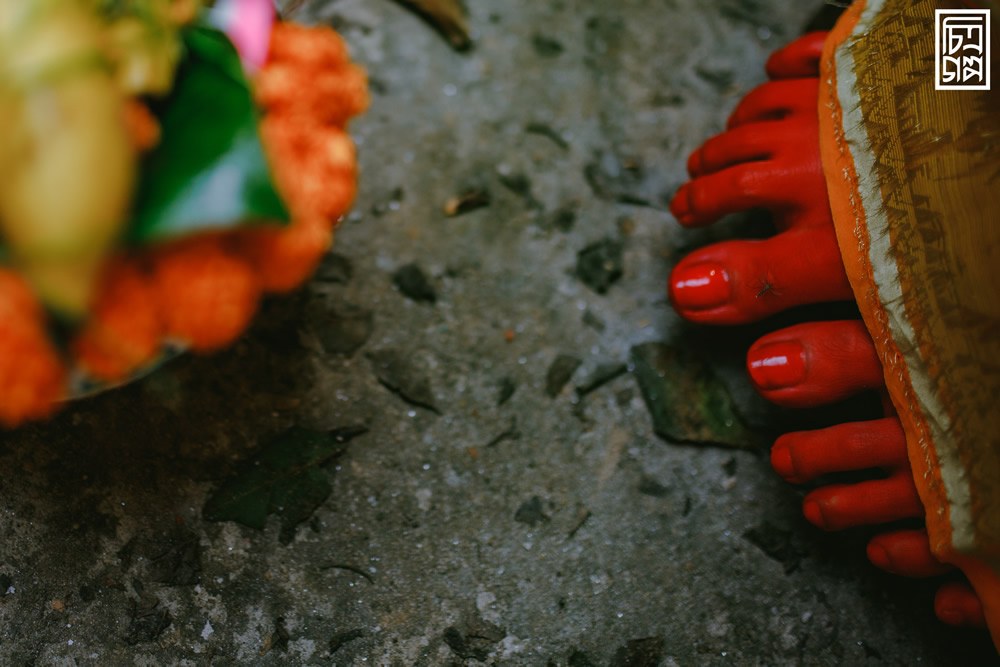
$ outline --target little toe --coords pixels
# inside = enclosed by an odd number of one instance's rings
[[[880,388],[884,383],[882,367],[869,334],[860,320],[813,322],[793,326],[764,336],[752,345],[747,354],[747,370],[756,389],[770,401],[787,407],[811,407],[839,401],[867,389]]]
[[[804,35],[771,55],[765,66],[768,77],[772,79],[789,79],[807,77],[819,77],[819,63],[827,32],[817,31]]]
[[[986,620],[981,601],[970,586],[963,582],[949,582],[940,587],[935,597],[934,607],[937,617],[944,623],[955,626],[977,627],[981,628],[986,626]]]
[[[832,226],[788,230],[764,241],[731,241],[719,243],[694,251],[681,260],[672,270],[668,289],[671,302],[682,317],[695,322],[713,324],[738,324],[756,321],[791,307],[811,303],[853,299],[853,294],[847,280]]]
[[[953,569],[953,566],[938,561],[931,552],[929,540],[926,530],[901,530],[878,535],[869,542],[867,552],[870,561],[879,568],[891,573],[914,578],[923,578],[943,574]]]
[[[842,424],[819,430],[787,433],[778,438],[772,448],[771,457],[772,466],[787,482],[802,483],[824,474],[879,468],[892,470],[905,469],[908,465],[904,432],[897,418],[886,418],[877,420]]]
[[[894,474],[886,479],[869,481],[852,484],[839,484],[822,487],[808,494],[803,501],[803,513],[810,522],[824,530],[835,531],[861,525],[870,525],[886,523],[903,519],[923,516],[924,511],[909,471],[905,470]]]
[[[818,88],[819,84],[816,78],[771,81],[758,86],[743,97],[728,119],[727,127],[731,129],[750,123],[784,118],[790,115],[801,114],[815,116],[817,112]]]

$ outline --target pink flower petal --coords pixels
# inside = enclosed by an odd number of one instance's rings
[[[212,11],[213,21],[228,35],[240,55],[245,68],[250,72],[258,70],[266,61],[269,49],[270,35],[274,20],[274,11],[272,0],[222,0],[216,4]]]

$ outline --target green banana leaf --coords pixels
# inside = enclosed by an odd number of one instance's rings
[[[185,58],[178,71],[174,89],[169,96],[153,109],[161,124],[160,144],[144,159],[128,237],[132,243],[144,244],[162,241],[204,230],[224,229],[259,222],[287,223],[289,215],[274,186],[258,132],[258,115],[237,52],[223,32],[202,26],[195,26],[184,29]]]

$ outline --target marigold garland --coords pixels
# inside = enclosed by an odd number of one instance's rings
[[[0,425],[13,426],[26,419],[45,417],[55,411],[55,405],[65,388],[66,372],[48,337],[41,308],[24,279],[9,270],[0,269],[0,351],[0,385],[3,389],[3,398],[0,402]]]
[[[69,359],[62,359],[49,339],[43,311],[24,280],[11,271],[0,269],[0,425],[13,426],[26,420],[48,416],[65,396],[68,368],[77,368],[95,379],[118,383],[155,361],[164,341],[178,341],[197,353],[215,350],[234,341],[251,321],[262,293],[290,291],[307,279],[332,243],[334,227],[350,206],[356,193],[356,161],[354,145],[345,131],[348,120],[368,107],[367,77],[362,69],[350,63],[343,39],[330,28],[277,23],[272,31],[268,61],[253,81],[256,101],[263,114],[260,131],[277,187],[293,218],[288,226],[263,224],[203,234],[117,256],[106,263],[93,305],[69,346]],[[158,125],[146,107],[136,102],[128,104],[124,121],[135,146],[146,151],[158,141]]]

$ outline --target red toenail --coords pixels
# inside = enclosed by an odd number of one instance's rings
[[[731,294],[729,276],[723,267],[712,263],[699,263],[675,269],[672,278],[672,294],[675,305],[681,309],[692,310],[705,310],[721,306],[729,302]]]
[[[687,167],[689,174],[693,175],[698,173],[700,171],[702,162],[701,157],[701,149],[698,149],[690,155],[687,163]]]
[[[888,552],[881,546],[874,544],[867,545],[867,555],[871,563],[880,569],[889,572],[894,572]]]
[[[787,479],[796,477],[796,475],[790,451],[785,445],[773,447],[771,457],[771,464],[774,470],[783,478]]]
[[[808,501],[803,504],[803,513],[809,522],[819,527],[824,528],[826,527],[825,519],[818,503],[814,501]]]
[[[672,213],[680,222],[685,223],[689,216],[690,205],[689,196],[689,186],[685,184],[678,189],[670,203],[670,209]]]
[[[794,340],[764,345],[751,349],[748,354],[748,370],[752,380],[759,389],[772,390],[794,387],[806,379],[806,368],[805,351],[801,344]]]
[[[955,626],[961,626],[965,624],[965,616],[960,610],[953,608],[944,608],[939,610],[938,611],[938,616],[941,621],[947,624]]]

